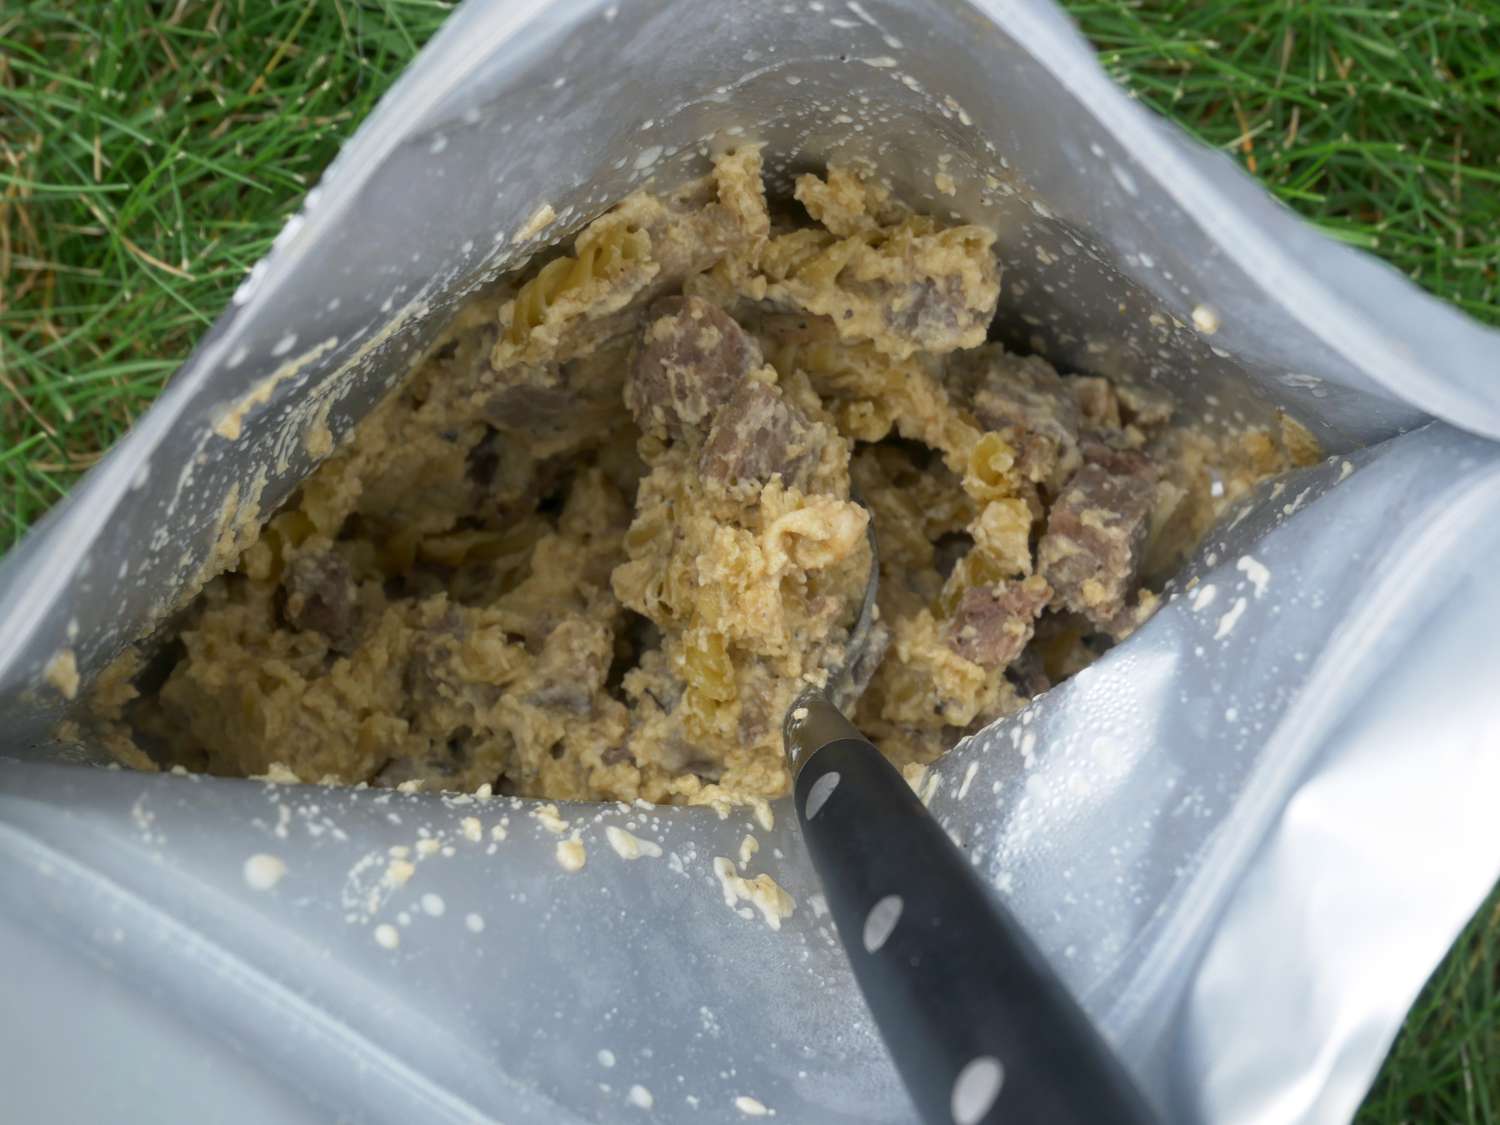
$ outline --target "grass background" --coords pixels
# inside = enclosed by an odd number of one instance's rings
[[[0,11],[0,555],[148,405],[338,148],[449,10],[433,0],[126,0],[65,3],[8,0]],[[1069,6],[1112,74],[1142,101],[1238,159],[1276,195],[1331,235],[1372,251],[1482,321],[1500,325],[1500,0],[1419,0],[1391,7],[1333,0],[1072,0]],[[1500,893],[1492,896],[1428,983],[1359,1115],[1361,1123],[1448,1122],[1500,1124]]]

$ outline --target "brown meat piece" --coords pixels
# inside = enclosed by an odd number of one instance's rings
[[[1017,357],[996,349],[985,348],[978,357],[979,369],[967,374],[973,388],[972,410],[985,429],[1009,432],[1016,450],[1018,467],[1027,480],[1057,488],[1079,464],[1080,409],[1069,384],[1047,362],[1036,357]]]
[[[543,437],[568,426],[577,407],[577,396],[566,387],[560,366],[554,362],[514,368],[502,373],[509,383],[495,392],[484,405],[484,416],[491,425],[499,429]]]
[[[725,311],[699,297],[680,297],[661,300],[653,308],[643,332],[624,390],[624,400],[644,433],[681,440],[697,441],[707,430],[716,411],[730,400],[750,372],[764,363],[758,346]]]
[[[505,691],[499,684],[476,681],[465,673],[462,649],[471,632],[461,613],[451,607],[442,617],[411,635],[402,685],[408,705],[404,710],[415,715],[414,728],[428,726],[424,719],[434,723],[441,729],[454,708],[477,715],[493,706]]]
[[[338,553],[300,555],[288,565],[283,583],[286,592],[285,615],[288,623],[299,631],[315,631],[327,638],[332,649],[348,652],[352,648],[359,626],[357,592],[348,563]]]
[[[1084,440],[1081,446],[1081,452],[1086,464],[1099,466],[1111,474],[1135,477],[1150,482],[1155,479],[1155,468],[1147,455],[1137,450],[1117,448],[1101,437],[1091,437]]]
[[[801,487],[817,455],[812,425],[800,410],[786,401],[777,389],[757,381],[745,381],[715,418],[699,459],[699,470],[706,479],[732,487],[743,482],[765,482],[778,472],[787,486]]]
[[[456,678],[451,669],[451,660],[462,639],[463,629],[460,615],[450,610],[440,622],[414,636],[411,641],[403,674],[403,691],[414,711],[430,710],[457,697]]]
[[[592,713],[596,696],[602,692],[614,654],[614,635],[609,623],[571,615],[555,625],[543,644],[537,672],[541,685],[527,696],[526,702],[542,708],[560,710],[579,716],[586,716]]]
[[[969,308],[960,278],[953,276],[940,277],[925,277],[892,291],[885,306],[885,318],[892,331],[917,343],[920,347],[938,352],[950,350],[971,331],[985,322],[987,311]]]
[[[1135,475],[1114,474],[1101,464],[1086,464],[1070,480],[1050,511],[1047,528],[1038,547],[1039,572],[1054,589],[1054,603],[1080,614],[1099,627],[1107,629],[1124,607],[1137,578],[1149,530],[1156,488],[1151,480]]]
[[[946,628],[946,643],[959,655],[986,668],[997,669],[1005,667],[1018,657],[1033,635],[1035,620],[1051,597],[1051,590],[1045,581],[1034,576],[1018,582],[1001,582],[966,589]]]
[[[670,673],[666,656],[658,647],[642,652],[638,665],[641,676],[637,680],[630,672],[626,674],[624,686],[627,695],[637,708],[645,708],[648,700],[651,706],[665,714],[672,714],[680,703],[685,691],[685,684],[678,678]]]
[[[603,764],[607,766],[618,764],[624,762],[635,762],[634,755],[628,744],[607,746],[602,752],[600,756]]]
[[[515,444],[539,460],[557,457],[571,457],[578,449],[597,440],[599,436],[617,428],[627,344],[623,342],[565,361],[520,364],[490,373],[485,379],[486,391],[478,400],[482,417],[492,428],[516,438]]]

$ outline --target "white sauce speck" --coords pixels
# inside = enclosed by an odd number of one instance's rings
[[[650,1091],[642,1085],[636,1084],[631,1087],[626,1098],[630,1104],[644,1110],[650,1110],[654,1104],[654,1098]]]
[[[471,932],[476,934],[482,932],[486,926],[483,918],[479,913],[469,912],[465,918],[465,924],[467,929]]]
[[[379,945],[388,950],[395,950],[400,945],[400,935],[398,930],[390,924],[383,923],[376,926],[373,933],[374,939]]]
[[[972,762],[968,765],[956,795],[957,799],[961,800],[965,798],[974,779],[978,771],[979,762]]]
[[[771,831],[774,827],[774,814],[769,803],[760,798],[754,806],[754,816],[757,823],[766,831]]]
[[[460,823],[460,827],[465,839],[472,843],[480,843],[483,838],[483,829],[480,821],[474,817],[463,817]]]
[[[71,700],[76,697],[80,679],[78,671],[76,657],[72,649],[64,648],[55,653],[49,660],[44,669],[43,678],[66,699]]]
[[[606,838],[613,849],[622,859],[633,860],[643,857],[658,858],[663,854],[659,845],[651,841],[644,840],[621,828],[611,825],[605,829]]]
[[[1244,573],[1251,584],[1256,598],[1260,598],[1265,592],[1271,576],[1269,569],[1251,556],[1246,555],[1239,558],[1236,564],[1236,569]]]
[[[741,917],[752,920],[755,914],[747,907],[737,907],[740,901],[748,902],[759,910],[764,921],[772,930],[779,930],[783,919],[791,915],[796,907],[793,898],[766,873],[749,879],[740,876],[733,861],[721,856],[713,859],[712,867],[721,889],[725,903]]]
[[[524,241],[540,233],[556,219],[556,213],[551,204],[545,203],[536,209],[517,231],[515,235],[515,241]]]
[[[734,1100],[734,1105],[739,1112],[747,1116],[756,1117],[766,1116],[770,1112],[766,1106],[756,1098],[744,1095],[739,1095]]]
[[[569,828],[569,822],[560,816],[559,810],[555,804],[546,804],[534,810],[533,815],[544,828],[555,834],[562,834]]]
[[[1247,603],[1245,598],[1241,597],[1236,599],[1233,605],[1220,619],[1213,640],[1220,640],[1227,636],[1234,629],[1245,610]]]
[[[612,1068],[616,1062],[616,1058],[613,1052],[608,1049],[600,1049],[597,1054],[597,1058],[600,1065],[606,1068]]]
[[[429,892],[421,896],[420,903],[423,910],[427,915],[434,917],[442,916],[445,912],[446,906],[442,896]]]
[[[1213,335],[1218,331],[1221,325],[1220,317],[1217,311],[1210,306],[1201,304],[1194,307],[1191,315],[1194,326],[1205,335]]]
[[[1030,769],[1035,763],[1035,749],[1037,738],[1034,731],[1027,730],[1021,737],[1020,750],[1024,765]]]
[[[286,865],[278,856],[258,852],[246,859],[243,868],[243,876],[246,883],[251,889],[258,891],[267,891],[273,888],[286,873]]]
[[[1217,592],[1216,587],[1211,584],[1206,584],[1196,591],[1191,602],[1192,609],[1196,612],[1200,612],[1208,607],[1214,602]]]

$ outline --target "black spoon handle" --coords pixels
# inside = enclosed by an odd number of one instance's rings
[[[979,1122],[1027,1122],[1143,1125],[1155,1119],[1115,1056],[1013,918],[999,904],[892,764],[824,699],[803,697],[787,720],[787,744],[796,774],[794,797],[805,840],[859,984],[916,1108],[928,1125],[974,1125]]]

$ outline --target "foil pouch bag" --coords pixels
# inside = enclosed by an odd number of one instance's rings
[[[1255,422],[1284,407],[1315,431],[1330,459],[1261,490],[1207,539],[1154,619],[1095,665],[940,760],[929,805],[1034,936],[1169,1121],[1336,1122],[1351,1116],[1419,986],[1500,871],[1500,713],[1493,705],[1500,612],[1500,339],[1368,258],[1306,228],[1232,166],[1133,105],[1052,5],[991,0],[837,0],[720,4],[673,0],[468,0],[366,121],[156,405],[0,568],[0,948],[7,1113],[17,1120],[420,1121],[735,1121],[764,1110],[783,1122],[900,1122],[913,1115],[853,984],[784,802],[772,827],[705,809],[564,806],[592,857],[582,873],[564,874],[527,803],[130,772],[48,739],[64,708],[42,672],[60,650],[73,652],[85,683],[234,550],[243,529],[272,512],[313,466],[303,434],[316,422],[340,437],[401,376],[465,296],[648,181],[662,189],[703,173],[716,148],[763,141],[773,188],[841,156],[872,160],[909,201],[997,229],[1005,339],[1072,369],[1166,386],[1189,412]],[[748,833],[798,907],[777,932],[727,906],[711,867]],[[435,840],[409,885],[381,883],[388,847]],[[624,863],[603,842],[611,824],[660,842],[662,856]],[[269,892],[244,875],[253,855],[275,855],[287,872]],[[403,911],[415,916],[393,950],[371,935]],[[940,156],[959,189],[953,200],[931,194]],[[558,216],[543,232],[516,237],[543,204]]]

